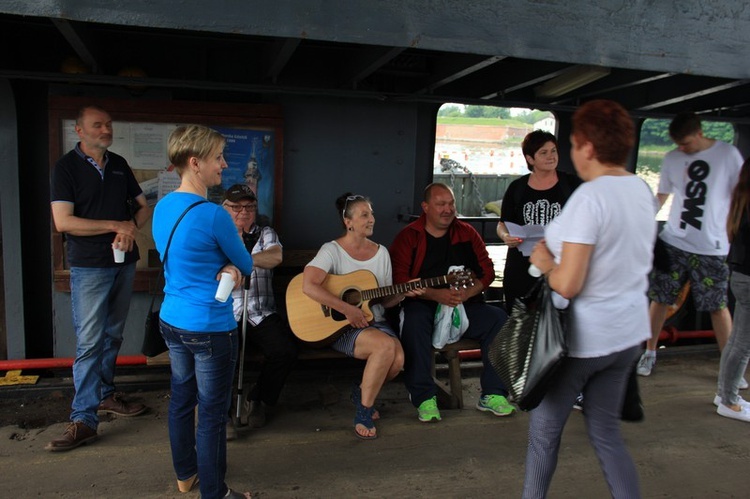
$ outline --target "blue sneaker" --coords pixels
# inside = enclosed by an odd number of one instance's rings
[[[490,412],[496,416],[500,417],[511,416],[517,409],[507,401],[506,397],[494,394],[480,397],[480,398],[476,405],[476,408],[481,411]]]

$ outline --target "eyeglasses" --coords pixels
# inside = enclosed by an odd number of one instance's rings
[[[347,196],[342,212],[342,219],[347,217],[346,216],[346,212],[348,205],[350,201],[364,200],[366,199],[364,196],[360,195],[349,195],[351,196]]]
[[[257,205],[253,204],[249,205],[248,204],[244,205],[238,204],[240,205],[234,205],[226,204],[225,202],[225,206],[229,207],[234,213],[239,213],[244,210],[245,211],[249,213],[251,213],[257,211]]]

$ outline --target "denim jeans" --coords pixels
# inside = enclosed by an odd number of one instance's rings
[[[136,263],[126,265],[102,268],[72,267],[70,278],[73,323],[76,335],[76,356],[73,366],[73,373],[75,393],[72,405],[71,421],[79,421],[94,429],[98,426],[97,410],[101,401],[112,394],[115,390],[114,381],[116,359],[123,339],[123,331],[129,308]]]
[[[214,333],[198,333],[176,328],[160,320],[161,332],[169,349],[171,368],[171,395],[168,418],[169,434],[173,464],[178,479],[185,480],[197,472],[199,477],[201,497],[205,499],[223,497],[228,490],[224,481],[226,470],[226,423],[231,401],[232,384],[238,351],[238,341],[237,330]],[[197,431],[195,425],[195,408],[197,403],[198,409],[198,420]]]
[[[405,354],[404,380],[413,405],[417,408],[423,402],[437,394],[437,388],[431,372],[433,354],[432,345],[432,338],[434,326],[434,319],[437,303],[414,299],[404,301],[404,318],[401,330],[401,341]],[[508,392],[489,361],[488,352],[492,341],[507,319],[507,314],[500,308],[482,303],[464,303],[465,309],[469,322],[469,327],[462,337],[479,341],[482,355],[483,369],[480,379],[482,395],[489,395],[493,394],[507,396]]]
[[[730,280],[731,290],[735,297],[735,307],[733,317],[733,325],[732,332],[727,343],[722,352],[720,364],[720,374],[718,384],[718,393],[725,405],[737,405],[740,398],[738,394],[739,384],[745,372],[750,356],[750,276],[736,272],[732,272]]]

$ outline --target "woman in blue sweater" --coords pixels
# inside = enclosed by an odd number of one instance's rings
[[[153,239],[165,265],[165,297],[160,313],[161,332],[168,346],[172,373],[169,412],[169,432],[173,462],[180,492],[187,492],[199,483],[202,498],[250,497],[230,490],[224,482],[226,468],[226,420],[231,401],[231,390],[238,350],[237,324],[234,319],[231,298],[222,304],[214,298],[221,272],[230,272],[237,284],[252,271],[252,258],[246,250],[228,213],[220,206],[206,201],[207,189],[221,184],[221,173],[227,166],[223,156],[225,138],[216,131],[198,125],[180,126],[171,134],[168,144],[168,156],[181,178],[180,188],[162,199],[156,206],[153,221]],[[195,427],[195,405],[198,405],[198,427]]]

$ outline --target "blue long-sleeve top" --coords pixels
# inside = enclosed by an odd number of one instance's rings
[[[196,206],[188,212],[178,225],[169,248],[165,268],[165,296],[159,317],[171,326],[195,333],[215,333],[229,331],[237,327],[233,314],[231,296],[224,304],[214,299],[218,283],[216,277],[224,265],[232,263],[245,275],[252,273],[253,259],[247,251],[229,214],[221,206],[208,202]],[[190,193],[173,192],[164,197],[155,207],[152,226],[153,238],[162,261],[169,236],[177,220],[187,207],[204,198]]]

